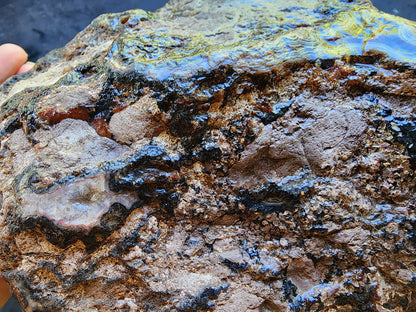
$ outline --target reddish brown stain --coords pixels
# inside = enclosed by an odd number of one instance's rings
[[[109,125],[105,120],[104,118],[100,116],[96,116],[92,122],[92,125],[93,127],[99,135],[104,137],[111,138],[111,133],[109,129]]]
[[[49,108],[38,111],[37,117],[42,120],[46,121],[49,125],[53,125],[58,123],[63,120],[69,118],[74,119],[78,119],[86,121],[89,119],[89,112],[87,107],[80,106],[66,111],[60,111],[55,108]]]

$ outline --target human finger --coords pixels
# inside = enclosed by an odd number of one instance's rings
[[[30,70],[34,67],[34,63],[32,62],[27,62],[21,66],[17,73],[18,74],[24,73]]]
[[[0,46],[0,83],[4,82],[7,78],[17,73],[22,66],[24,65],[27,60],[28,56],[26,52],[20,47],[14,44],[7,43]]]

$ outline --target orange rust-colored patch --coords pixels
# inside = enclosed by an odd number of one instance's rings
[[[0,308],[7,302],[10,297],[11,293],[10,288],[6,281],[0,276]]]
[[[89,119],[89,114],[88,107],[80,106],[66,111],[62,111],[58,109],[54,108],[48,108],[40,110],[37,114],[37,117],[42,120],[44,120],[50,125],[54,125],[67,118],[78,119],[86,121]]]
[[[104,137],[111,138],[111,133],[109,129],[109,125],[104,118],[100,116],[96,116],[94,120],[92,121],[92,125],[93,127],[100,136]]]
[[[328,78],[330,82],[334,81],[347,78],[348,76],[356,74],[355,71],[347,66],[334,66],[332,70],[328,71],[331,73]]]

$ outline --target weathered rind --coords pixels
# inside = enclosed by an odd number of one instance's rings
[[[416,301],[416,218],[415,211],[416,125],[415,119],[416,89],[416,23],[376,11],[369,1],[233,1],[173,0],[155,14],[139,10],[101,16],[64,47],[39,60],[34,71],[10,79],[0,87],[0,183],[1,187],[0,232],[0,269],[27,311],[207,311],[413,311]]]

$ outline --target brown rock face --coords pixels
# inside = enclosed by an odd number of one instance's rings
[[[0,88],[0,226],[0,270],[11,285],[15,296],[28,311],[416,311],[416,218],[415,209],[416,129],[416,24],[376,11],[368,1],[315,0],[295,1],[173,0],[154,15],[140,10],[101,16],[63,48],[52,52],[38,62],[34,71],[9,79]]]

